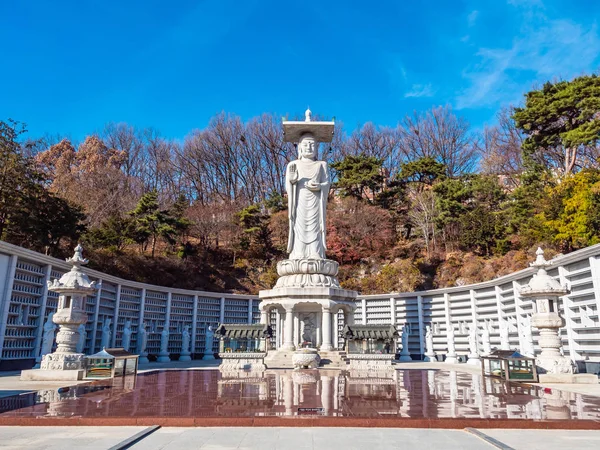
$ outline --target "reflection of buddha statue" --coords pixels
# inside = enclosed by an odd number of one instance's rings
[[[299,158],[289,163],[286,172],[286,190],[288,195],[289,209],[289,232],[288,251],[291,259],[325,259],[326,245],[325,241],[326,233],[325,227],[327,198],[330,184],[327,164],[323,161],[316,161],[317,143],[311,134],[304,134],[298,145]]]

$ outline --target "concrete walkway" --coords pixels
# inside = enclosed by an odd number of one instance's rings
[[[389,449],[419,449],[456,450],[460,449],[479,450],[491,449],[556,450],[572,449],[587,450],[600,448],[600,431],[532,430],[491,429],[470,431],[464,430],[365,428],[175,428],[161,428],[147,435],[129,448],[140,450],[171,450],[202,449],[221,450],[230,449],[265,450],[284,449],[288,450],[301,449],[328,450],[334,448],[347,450],[358,449],[378,450]],[[146,427],[61,427],[59,432],[54,427],[0,427],[0,450],[27,448],[31,450],[108,449],[147,429]]]

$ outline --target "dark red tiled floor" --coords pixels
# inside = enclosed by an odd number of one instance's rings
[[[53,390],[0,399],[0,424],[81,425],[103,425],[252,426],[372,426],[460,428],[469,427],[600,428],[600,398],[524,385],[500,383],[490,379],[482,380],[480,376],[450,371],[404,370],[368,376],[338,371],[271,371],[258,378],[244,373],[237,377],[226,377],[216,370],[183,370],[146,373],[130,379],[116,379],[111,386],[107,380],[72,387],[60,393]]]

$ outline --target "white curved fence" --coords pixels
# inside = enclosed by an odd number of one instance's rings
[[[176,354],[180,352],[183,327],[190,326],[192,333],[191,353],[203,353],[206,327],[223,323],[252,323],[260,320],[257,296],[228,294],[170,288],[130,281],[92,270],[86,270],[91,279],[101,282],[101,288],[94,297],[88,297],[85,352],[92,353],[100,350],[103,323],[110,318],[113,325],[111,346],[120,346],[122,332],[127,319],[132,323],[131,349],[136,349],[137,328],[145,321],[149,333],[148,353],[157,354],[160,348],[160,333],[166,325],[169,329],[169,352]],[[420,292],[359,296],[355,313],[355,323],[409,325],[409,349],[414,358],[420,358],[424,351],[424,329],[429,324],[434,332],[434,349],[439,356],[445,354],[447,349],[446,330],[452,325],[455,329],[457,353],[465,358],[468,353],[468,326],[473,323],[491,326],[491,346],[500,346],[499,320],[509,322],[509,343],[512,348],[521,349],[521,333],[525,321],[532,313],[532,303],[519,297],[518,288],[528,282],[533,273],[531,268],[483,283]],[[0,241],[0,369],[30,367],[40,352],[43,328],[49,314],[56,309],[57,297],[46,289],[46,281],[60,276],[71,267],[64,261]],[[600,244],[554,259],[550,274],[569,286],[572,292],[563,298],[561,308],[566,321],[562,334],[566,354],[576,361],[600,362]],[[215,340],[214,351],[219,346]]]

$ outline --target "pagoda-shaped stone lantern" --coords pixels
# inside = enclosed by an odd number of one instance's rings
[[[57,312],[53,315],[53,322],[60,326],[56,337],[57,347],[55,352],[44,356],[39,370],[22,371],[21,380],[78,380],[83,378],[84,370],[84,353],[77,353],[77,345],[79,338],[79,326],[86,323],[88,318],[85,309],[86,297],[96,290],[95,282],[91,282],[86,274],[81,271],[81,266],[87,264],[88,260],[83,258],[82,253],[83,249],[81,245],[77,245],[74,256],[65,260],[73,265],[71,270],[58,279],[52,282],[48,281],[48,290],[59,293]]]
[[[597,382],[597,376],[590,374],[576,374],[575,366],[572,360],[561,353],[562,345],[559,329],[565,326],[565,320],[559,313],[559,298],[570,293],[569,289],[548,275],[546,268],[553,264],[545,260],[543,250],[539,247],[536,252],[536,261],[530,265],[538,269],[537,273],[533,276],[528,285],[521,288],[521,297],[532,299],[536,303],[530,324],[539,330],[539,345],[541,352],[536,358],[536,364],[540,373],[539,382],[563,382],[574,383]],[[585,380],[590,377],[590,381]]]

